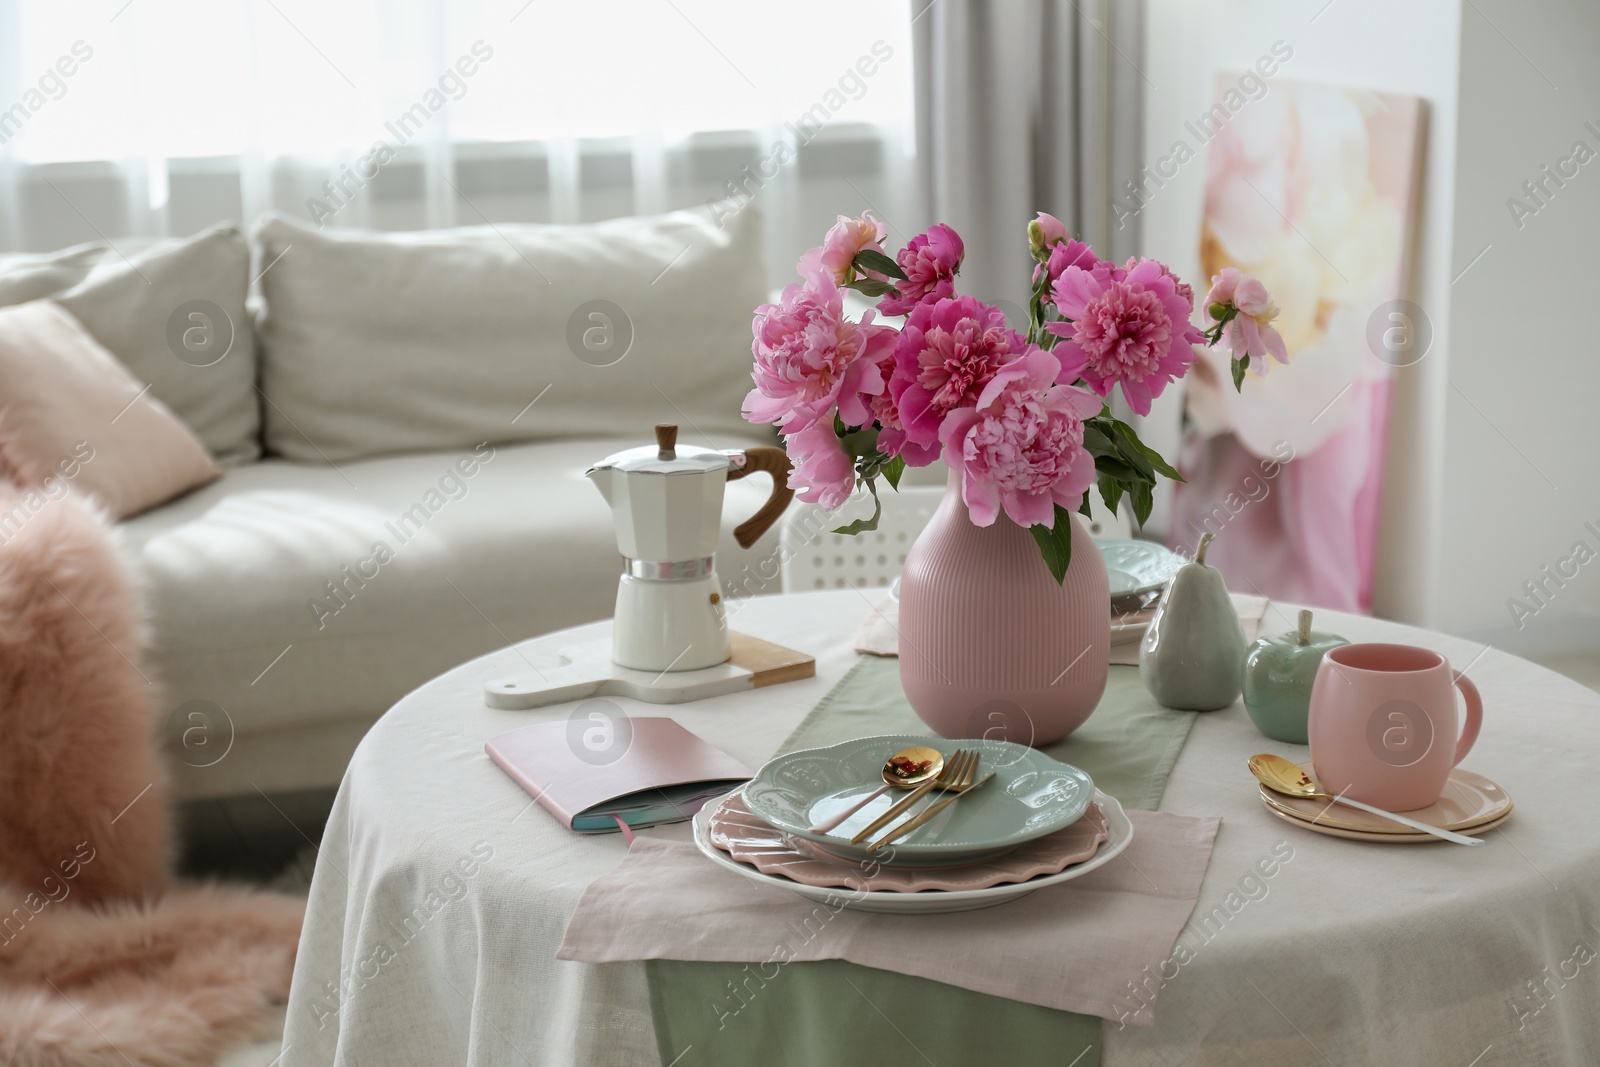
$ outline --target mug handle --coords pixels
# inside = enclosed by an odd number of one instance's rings
[[[1470,751],[1478,738],[1482,723],[1482,703],[1480,694],[1474,683],[1462,672],[1452,670],[1454,683],[1460,690],[1466,702],[1466,716],[1456,750],[1453,765],[1458,765]]]
[[[787,480],[792,464],[785,451],[776,447],[760,446],[744,450],[746,461],[745,466],[729,468],[727,481],[735,481],[757,471],[771,474],[773,485],[772,492],[765,504],[749,519],[735,529],[734,536],[737,543],[743,548],[749,549],[778,519],[786,509],[794,495],[794,490],[789,487]]]

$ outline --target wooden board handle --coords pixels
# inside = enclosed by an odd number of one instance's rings
[[[746,462],[744,466],[729,468],[728,481],[734,481],[756,472],[767,472],[773,480],[772,492],[765,504],[749,519],[737,527],[734,532],[735,541],[743,548],[749,549],[781,516],[794,496],[794,491],[787,485],[787,477],[793,466],[787,455],[780,447],[759,446],[745,450]]]

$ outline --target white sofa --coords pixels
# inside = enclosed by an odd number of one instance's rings
[[[0,305],[44,297],[58,299],[201,437],[227,469],[223,479],[121,524],[129,555],[144,579],[154,627],[154,664],[172,710],[167,736],[178,794],[188,799],[335,785],[364,730],[404,693],[457,663],[517,640],[610,614],[619,564],[608,507],[582,474],[591,461],[650,438],[653,423],[679,423],[682,440],[728,448],[773,442],[738,418],[739,402],[749,385],[749,318],[765,295],[754,213],[742,212],[719,227],[705,211],[572,227],[504,226],[410,234],[322,233],[269,217],[249,241],[228,226],[134,252],[89,245],[51,256],[0,257]],[[725,535],[718,567],[733,594],[776,589],[775,531],[746,552]],[[770,488],[761,478],[729,485],[724,531],[755,512]]]

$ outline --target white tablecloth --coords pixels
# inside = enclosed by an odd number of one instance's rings
[[[1465,765],[1502,783],[1517,802],[1514,817],[1479,850],[1441,844],[1381,846],[1328,838],[1285,825],[1262,809],[1243,761],[1259,750],[1305,759],[1305,749],[1269,741],[1254,730],[1242,706],[1200,716],[1170,781],[1161,810],[1224,816],[1183,954],[1150,975],[1149,989],[1161,988],[1151,1029],[1105,1027],[1105,1067],[1306,1063],[1590,1067],[1600,1058],[1600,834],[1591,761],[1600,755],[1600,695],[1541,668],[1473,643],[1372,620],[1321,611],[1317,626],[1357,640],[1397,640],[1429,645],[1467,669],[1482,690],[1486,711],[1482,736]],[[520,725],[569,715],[571,704],[528,712],[493,711],[482,705],[483,683],[604,630],[587,626],[469,662],[404,698],[366,736],[346,775],[322,844],[288,1014],[284,1065],[645,1065],[657,1063],[642,964],[584,965],[554,959],[568,917],[587,882],[618,863],[627,847],[619,834],[584,838],[561,827],[487,760],[483,741]],[[754,599],[734,606],[733,628],[816,654],[817,678],[668,709],[618,700],[630,714],[668,714],[754,768],[764,761],[855,660],[849,643],[870,603],[845,591]],[[1268,633],[1292,628],[1293,609],[1274,606],[1261,626]],[[1269,857],[1281,861],[1269,879],[1254,870]]]

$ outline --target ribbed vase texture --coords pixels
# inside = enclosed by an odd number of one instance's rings
[[[1030,532],[1001,514],[990,527],[975,527],[961,498],[958,475],[952,474],[941,504],[906,558],[899,593],[899,661],[903,687],[912,709],[942,737],[1003,739],[1030,745],[1048,744],[1068,735],[1090,716],[1103,693],[1107,678],[1110,637],[1110,603],[1107,570],[1098,548],[1074,515],[1072,556],[1064,585],[1056,584]]]

